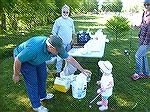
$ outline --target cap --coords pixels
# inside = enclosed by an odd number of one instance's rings
[[[110,74],[112,71],[113,66],[112,65],[109,61],[99,61],[98,64],[100,68],[101,69],[102,69],[104,73],[106,73]]]
[[[70,10],[69,6],[65,4],[62,8],[63,11],[64,8],[68,8],[66,9]]]
[[[51,45],[56,48],[57,51],[61,54],[63,54],[65,51],[62,39],[57,35],[51,35],[48,39],[47,37],[46,43],[48,46]]]
[[[144,0],[144,3],[150,3],[150,0]]]

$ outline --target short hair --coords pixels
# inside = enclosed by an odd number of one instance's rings
[[[69,6],[65,4],[62,8],[63,11],[64,8],[68,8],[66,9],[70,10],[70,7]]]

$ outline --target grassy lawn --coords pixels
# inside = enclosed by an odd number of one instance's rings
[[[145,79],[143,78],[136,81],[131,81],[130,77],[134,72],[134,68],[135,62],[134,57],[135,51],[136,53],[138,43],[137,38],[138,29],[134,29],[132,33],[132,45],[130,49],[131,55],[131,64],[128,63],[128,58],[124,55],[124,51],[126,48],[129,49],[129,43],[130,43],[129,39],[122,39],[121,37],[117,44],[114,40],[110,39],[110,42],[106,44],[104,56],[101,60],[109,60],[114,66],[113,70],[113,74],[115,83],[113,94],[110,99],[109,108],[106,112],[150,112],[150,83],[149,79]],[[21,76],[21,80],[18,84],[14,84],[12,80],[13,71],[12,66],[13,68],[13,62],[12,51],[15,46],[26,40],[32,36],[39,35],[49,35],[51,30],[51,26],[45,27],[40,27],[24,33],[25,34],[19,33],[3,35],[0,35],[0,49],[2,52],[0,53],[1,59],[0,68],[1,66],[0,75],[0,87],[1,85],[0,93],[1,97],[0,104],[0,112],[33,112],[32,108],[27,95],[23,79]],[[47,92],[52,92],[56,96],[52,100],[48,101],[43,101],[42,104],[48,108],[52,112],[98,112],[98,108],[95,103],[101,98],[99,98],[94,102],[93,102],[91,110],[88,106],[91,100],[97,95],[96,92],[98,85],[95,84],[98,78],[97,74],[98,74],[97,68],[97,64],[84,64],[83,67],[92,71],[93,74],[90,83],[88,83],[87,93],[86,97],[80,100],[74,99],[72,95],[71,88],[67,93],[63,93],[56,91],[52,88],[54,80],[50,75],[48,75],[47,82]],[[94,34],[98,28],[104,28],[103,21],[96,21],[100,19],[105,20],[103,17],[97,16],[98,17],[92,16],[85,16],[75,17],[74,16],[76,32],[82,30],[86,30],[89,28]],[[84,60],[85,61],[97,61],[97,59],[76,58],[79,62]],[[150,60],[150,55],[148,55],[148,56]]]

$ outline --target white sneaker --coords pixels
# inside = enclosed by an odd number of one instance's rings
[[[99,101],[95,104],[99,105],[103,105],[103,102],[101,101]]]
[[[99,107],[99,110],[102,111],[109,109],[108,108],[108,106],[101,105],[103,106]]]
[[[41,106],[37,108],[33,108],[34,111],[39,112],[48,112],[49,110],[43,106],[41,104]]]
[[[54,97],[55,96],[51,93],[47,94],[48,95],[44,98],[40,99],[40,101],[47,100],[48,100]]]

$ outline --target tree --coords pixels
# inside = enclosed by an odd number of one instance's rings
[[[108,2],[104,2],[101,9],[104,11],[109,12],[107,11],[114,12],[121,12],[123,6],[121,0],[115,0],[112,2],[111,2],[108,0],[106,1]]]
[[[111,37],[116,39],[116,43],[118,39],[118,38],[125,37],[125,35],[129,32],[130,28],[129,22],[128,19],[121,16],[115,16],[109,20],[107,20],[106,24],[106,28],[105,29],[109,34],[110,36],[111,34]]]
[[[10,30],[14,30],[16,31],[25,28],[30,28],[34,26],[41,25],[46,25],[50,23],[51,22],[53,22],[55,17],[56,17],[55,12],[55,7],[56,9],[54,2],[55,4],[54,0],[19,0],[0,0],[0,18],[1,28],[3,31]]]
[[[16,1],[14,0],[8,1],[10,0],[0,0],[1,4],[0,3],[0,8],[1,22],[2,24],[1,25],[2,31],[6,32],[7,26],[7,16],[12,22],[12,24],[13,28],[15,23],[16,25],[15,17],[14,20],[11,18],[15,16],[11,16],[13,15],[13,9],[14,11]]]

